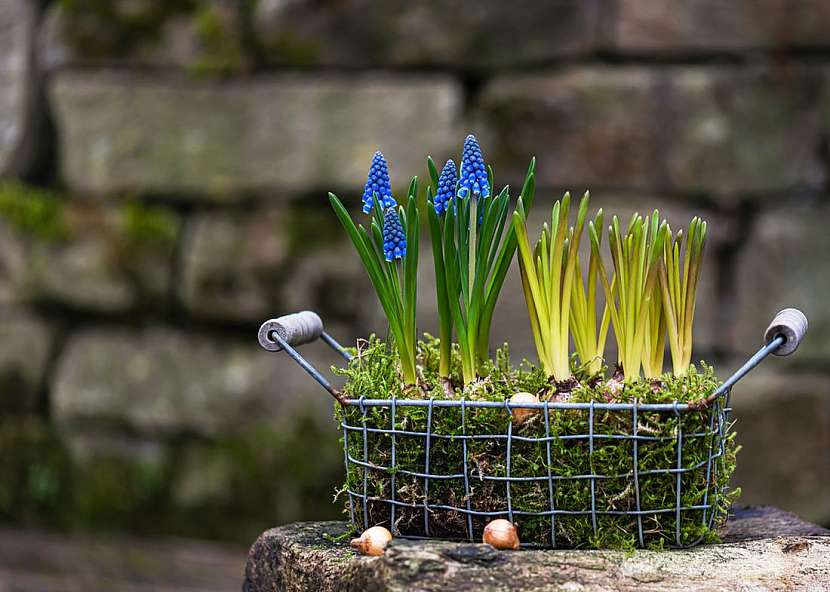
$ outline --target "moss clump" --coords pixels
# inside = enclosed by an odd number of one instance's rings
[[[0,184],[0,217],[18,231],[24,234],[48,241],[58,240],[66,237],[68,230],[63,208],[63,203],[59,196],[52,192],[16,182],[5,182]]]
[[[60,4],[66,15],[64,31],[71,46],[81,55],[93,58],[106,58],[123,57],[143,43],[158,41],[165,21],[174,16],[193,12],[199,4],[198,0],[155,0],[137,3],[133,2],[126,3],[109,0],[61,0]]]
[[[284,31],[267,41],[267,50],[270,60],[275,63],[296,66],[310,66],[319,65],[321,58],[321,49],[319,44],[301,37],[290,31]]]
[[[0,522],[4,523],[48,525],[62,527],[69,524],[71,517],[65,514],[63,508],[71,488],[71,470],[68,456],[61,442],[45,422],[35,417],[23,416],[11,416],[0,419]]]
[[[511,416],[505,408],[467,408],[463,423],[460,407],[434,408],[430,419],[427,407],[397,407],[394,428],[411,433],[432,432],[428,473],[453,477],[426,481],[425,436],[400,434],[395,437],[395,471],[392,467],[392,435],[367,431],[367,448],[364,456],[362,428],[391,428],[390,409],[367,406],[365,416],[358,407],[336,407],[336,416],[351,426],[347,444],[350,455],[373,466],[369,470],[350,462],[345,488],[356,493],[368,492],[368,523],[390,525],[390,514],[393,477],[395,499],[407,505],[395,509],[395,527],[404,535],[462,538],[468,537],[467,516],[453,507],[483,512],[504,512],[508,507],[507,476],[528,478],[509,485],[510,503],[523,543],[550,547],[555,534],[557,547],[633,548],[639,545],[637,516],[605,512],[635,512],[638,504],[633,463],[634,439],[634,423],[631,411],[594,410],[592,443],[588,437],[591,422],[588,409],[552,409],[548,415],[549,441],[542,410],[520,425],[511,425]],[[680,474],[681,508],[713,504],[716,518],[709,529],[711,510],[693,509],[681,511],[679,527],[681,545],[716,540],[715,529],[737,492],[727,492],[727,484],[735,465],[734,432],[722,440],[717,434],[717,407],[682,413],[641,411],[637,418],[637,475],[644,545],[652,549],[676,545],[676,512],[677,478]],[[719,384],[708,365],[681,378],[665,375],[659,380],[638,380],[626,385],[602,374],[590,376],[581,368],[574,368],[575,379],[567,384],[551,384],[540,369],[527,362],[513,368],[505,345],[486,369],[486,377],[455,394],[456,398],[502,402],[518,391],[534,392],[542,401],[650,403],[697,402],[712,392]],[[446,398],[438,379],[438,341],[429,337],[420,344],[418,360],[422,383],[418,388],[402,389],[395,356],[384,343],[375,337],[358,345],[356,358],[339,373],[347,378],[345,393],[354,398]],[[464,435],[494,434],[502,437],[467,439],[466,467],[471,490],[465,491]],[[489,516],[472,518],[473,537],[479,540]],[[678,429],[683,432],[681,471],[676,472]],[[523,513],[550,512],[552,491],[554,509],[574,513],[538,516]],[[590,515],[592,487],[596,496],[596,532]],[[362,502],[355,500],[356,521],[362,525]],[[511,428],[512,436],[509,469],[506,435]],[[460,362],[454,358],[454,374],[460,373]],[[432,506],[447,506],[424,511],[425,500]],[[550,490],[548,473],[554,477]],[[711,463],[707,488],[707,465]]]
[[[134,247],[149,246],[166,252],[175,245],[179,226],[178,218],[167,209],[148,205],[137,202],[130,202],[121,211],[121,221],[123,226],[125,238],[128,247]]]
[[[201,6],[195,16],[195,26],[198,39],[203,52],[191,69],[194,74],[205,75],[232,74],[244,69],[246,58],[238,33],[232,23],[232,15],[224,14],[221,7],[214,5]]]

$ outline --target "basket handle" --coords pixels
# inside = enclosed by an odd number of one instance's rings
[[[284,349],[274,337],[275,333],[285,342],[294,348],[313,341],[320,337],[323,332],[323,324],[321,319],[316,313],[307,310],[265,321],[260,327],[258,334],[259,344],[268,351],[276,352]]]
[[[295,348],[320,338],[330,347],[348,361],[353,357],[332,337],[324,331],[322,320],[315,312],[306,310],[265,321],[260,327],[258,333],[259,344],[266,350],[272,352],[284,351],[330,394],[343,405],[345,398],[320,372],[299,353]]]
[[[784,338],[784,342],[776,349],[772,353],[778,356],[787,356],[794,353],[804,338],[808,327],[808,321],[806,317],[800,310],[793,308],[786,308],[777,313],[768,327],[765,332],[765,343],[770,344],[776,337],[781,336]]]

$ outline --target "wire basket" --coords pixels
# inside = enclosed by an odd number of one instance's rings
[[[621,529],[641,548],[655,542],[653,533],[670,534],[672,547],[694,547],[725,517],[724,480],[720,478],[728,450],[731,387],[770,354],[787,355],[795,350],[807,329],[806,317],[792,308],[777,314],[765,335],[765,345],[715,391],[699,403],[599,403],[551,402],[529,403],[434,399],[346,399],[293,348],[320,337],[347,360],[351,356],[323,330],[319,316],[308,311],[266,321],[259,330],[259,342],[270,351],[284,350],[339,401],[349,513],[353,524],[358,530],[382,524],[401,537],[479,540],[488,521],[501,517],[519,524],[524,547],[558,548],[592,544],[603,529]],[[624,456],[624,470],[608,475],[594,470],[594,460],[610,453]],[[514,416],[516,410],[528,410],[536,415],[535,425],[520,427]],[[476,465],[477,451],[486,449],[495,466]],[[651,430],[649,419],[659,418],[662,430]],[[653,491],[671,492],[656,500]],[[487,425],[483,433],[469,427]]]

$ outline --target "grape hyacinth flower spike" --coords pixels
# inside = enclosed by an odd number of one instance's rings
[[[397,259],[405,259],[407,247],[406,236],[396,207],[389,207],[384,211],[383,236],[383,248],[385,259],[390,262]]]
[[[458,180],[458,172],[454,161],[448,159],[442,170],[438,180],[438,185],[434,199],[434,206],[436,214],[440,216],[449,209],[451,202],[454,202],[456,187]]]
[[[363,213],[370,214],[374,206],[374,195],[376,194],[380,197],[382,210],[397,205],[392,195],[388,166],[386,160],[381,152],[377,151],[373,156],[362,198],[363,204]]]
[[[483,198],[489,197],[490,191],[487,168],[478,142],[474,135],[470,134],[465,139],[463,150],[458,192],[458,197],[462,199],[469,197],[471,193],[476,196]]]

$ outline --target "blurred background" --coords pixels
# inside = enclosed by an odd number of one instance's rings
[[[373,291],[325,199],[334,190],[356,210],[372,153],[383,150],[400,196],[412,175],[426,176],[425,155],[459,158],[465,134],[477,134],[498,184],[518,188],[530,156],[538,156],[537,221],[564,190],[592,192],[593,205],[624,216],[658,207],[676,227],[701,214],[710,222],[710,242],[699,296],[695,359],[709,359],[723,378],[760,345],[767,322],[782,306],[802,307],[811,321],[810,333],[795,357],[768,361],[735,390],[733,400],[741,450],[737,478],[745,503],[774,504],[830,526],[830,199],[830,4],[823,0],[611,0],[397,2],[381,0],[0,0],[0,585],[15,577],[18,590],[87,589],[129,580],[133,585],[238,589],[246,546],[265,528],[290,521],[339,518],[341,504],[331,501],[343,467],[329,397],[286,358],[259,350],[255,333],[262,320],[304,308],[318,310],[333,335],[345,342],[385,328]],[[509,340],[516,359],[534,354],[518,277],[513,275],[497,310],[494,343]],[[421,277],[421,328],[436,327],[428,257]],[[303,348],[318,368],[338,362],[319,343]],[[167,536],[216,540],[210,546]]]

